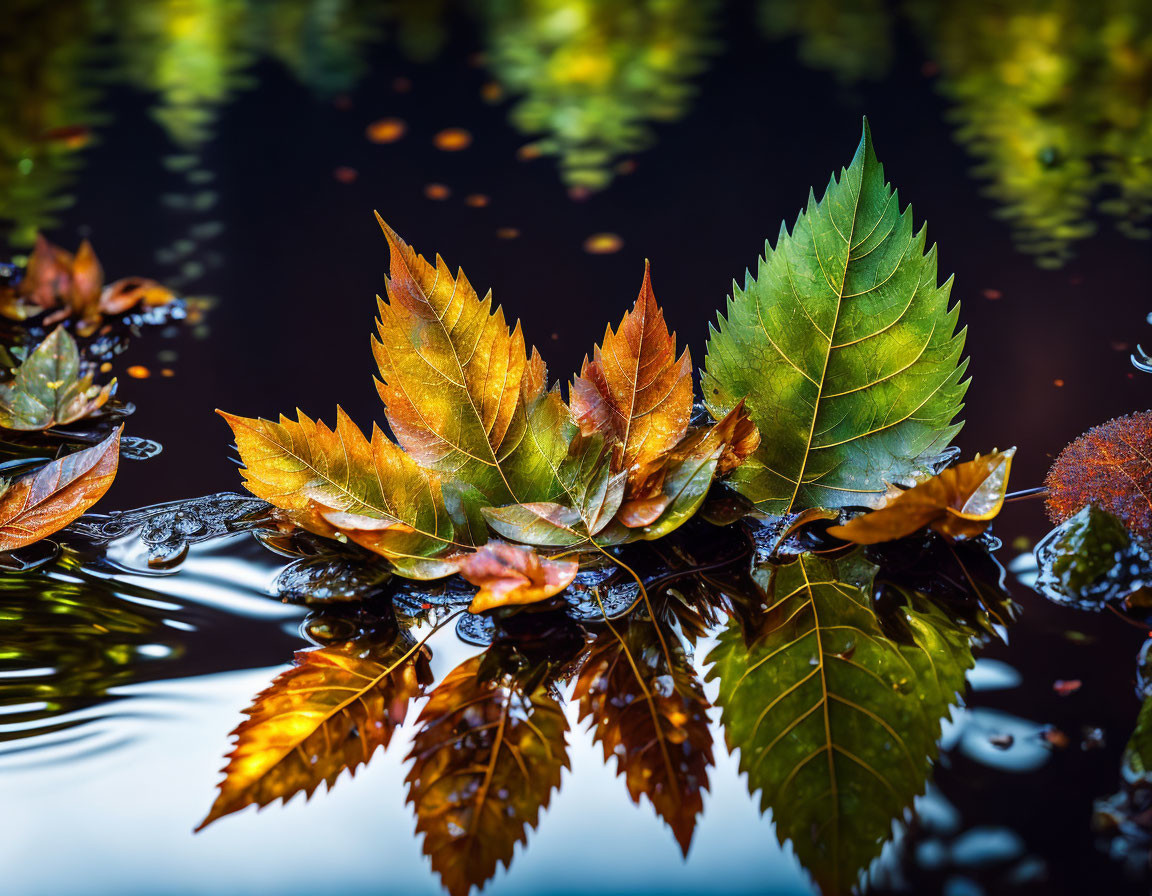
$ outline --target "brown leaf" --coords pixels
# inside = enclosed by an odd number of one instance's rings
[[[653,623],[634,619],[619,634],[611,628],[601,633],[593,644],[579,674],[573,696],[579,700],[581,720],[592,719],[595,739],[602,745],[605,761],[615,755],[619,773],[624,775],[631,799],[637,804],[645,794],[659,815],[670,825],[683,853],[687,855],[708,782],[708,768],[713,764],[712,739],[707,712],[709,705],[693,668],[677,645],[668,645],[667,635],[662,641]]]
[[[1132,532],[1147,537],[1152,536],[1152,411],[1144,411],[1111,420],[1089,430],[1067,446],[1052,465],[1045,482],[1048,489],[1047,510],[1053,523],[1058,524],[1070,518],[1089,502],[1121,519]]]
[[[569,561],[541,559],[532,548],[492,540],[460,561],[460,574],[464,579],[480,588],[468,610],[474,614],[498,607],[536,603],[561,592],[572,582],[579,568],[579,563],[574,560]]]
[[[117,473],[121,426],[97,445],[50,462],[40,469],[17,480],[0,497],[0,551],[9,551],[35,542],[65,527],[82,514],[105,494]]]
[[[236,747],[231,751],[218,797],[198,831],[219,818],[253,804],[262,807],[278,799],[286,801],[302,790],[308,798],[323,781],[330,788],[345,769],[354,775],[357,767],[368,762],[377,749],[388,745],[395,729],[403,722],[409,701],[420,695],[431,680],[428,650],[403,636],[384,651],[364,650],[354,642],[296,653],[296,665],[279,676],[245,711],[248,718],[235,729]]]
[[[20,296],[29,300],[42,309],[57,307],[60,301],[71,294],[73,256],[66,251],[48,242],[42,235],[38,234],[34,248],[29,258],[24,277],[18,287]]]
[[[621,458],[617,468],[629,472],[627,498],[637,497],[639,489],[652,473],[652,467],[682,439],[687,429],[692,407],[691,359],[687,349],[676,359],[675,334],[670,335],[651,287],[649,268],[646,261],[642,287],[633,309],[625,314],[615,334],[608,326],[601,346],[595,346],[591,361],[586,356],[580,375],[571,383],[571,408],[584,434],[599,432],[620,445]]]
[[[951,467],[908,490],[897,492],[880,507],[849,520],[846,524],[830,527],[827,531],[832,536],[859,544],[872,544],[902,538],[928,526],[951,540],[960,540],[976,536],[985,530],[1001,509],[1006,495],[1011,462],[1015,452],[1013,448],[1002,452],[997,451]]]
[[[171,291],[154,280],[137,277],[119,279],[103,289],[100,296],[98,306],[100,312],[104,314],[121,314],[141,304],[147,307],[161,306],[170,302],[176,297]]]
[[[71,286],[68,303],[75,315],[85,320],[89,320],[99,317],[99,306],[104,277],[103,269],[89,241],[85,239],[81,244],[73,260]]]
[[[510,864],[516,843],[526,841],[526,826],[536,827],[540,809],[548,806],[552,791],[560,786],[562,768],[569,767],[565,737],[567,724],[561,709],[542,683],[526,694],[509,676],[493,678],[482,674],[484,654],[458,665],[434,690],[418,721],[423,724],[415,737],[410,757],[415,762],[408,776],[408,798],[417,812],[417,833],[424,833],[423,849],[451,896],[466,896],[472,886],[482,886],[495,872],[498,863]]]

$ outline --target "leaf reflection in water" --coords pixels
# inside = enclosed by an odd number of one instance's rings
[[[433,686],[413,728],[407,782],[424,848],[445,888],[455,896],[484,885],[538,824],[568,765],[566,698],[622,776],[634,803],[645,797],[687,852],[701,810],[714,752],[708,700],[692,656],[693,644],[719,642],[707,659],[719,684],[723,732],[780,833],[825,893],[847,892],[871,864],[927,784],[943,721],[959,699],[975,648],[1014,614],[987,536],[956,547],[931,533],[874,547],[850,547],[814,532],[784,538],[785,548],[815,547],[823,553],[774,556],[757,550],[756,524],[716,527],[696,521],[668,540],[629,546],[619,554],[647,593],[606,559],[550,602],[474,615],[464,610],[472,593],[458,578],[428,585],[368,574],[376,559],[355,545],[342,545],[303,533],[261,532],[261,540],[294,561],[272,580],[285,598],[317,602],[302,631],[321,646],[296,654],[296,664],[256,697],[239,728],[219,796],[204,825],[244,807],[311,793],[376,756],[433,682],[430,660],[440,630],[457,620],[463,640],[483,647]]]
[[[0,766],[18,754],[69,746],[71,759],[86,748],[72,746],[98,740],[98,721],[111,717],[111,703],[127,698],[122,689],[138,683],[167,680],[279,663],[295,641],[274,621],[202,604],[122,581],[115,581],[82,569],[73,555],[66,554],[53,568],[25,575],[0,575]]]

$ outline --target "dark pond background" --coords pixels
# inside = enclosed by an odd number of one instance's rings
[[[562,381],[635,298],[646,257],[665,316],[700,364],[709,322],[763,245],[852,154],[866,113],[886,172],[938,245],[942,278],[953,272],[971,363],[962,453],[1018,445],[1013,487],[1039,486],[1051,460],[1074,435],[1113,416],[1149,407],[1152,381],[1128,361],[1138,342],[1152,343],[1152,256],[1142,217],[1152,202],[1152,7],[1138,0],[1100,2],[791,2],[396,2],[181,0],[18,2],[3,14],[0,101],[0,214],[16,255],[38,225],[65,247],[91,238],[109,276],[152,275],[209,304],[200,323],[138,340],[121,365],[121,396],[138,404],[129,431],[164,443],[159,459],[123,466],[104,508],[127,507],[239,488],[227,428],[212,410],[269,416],[296,408],[331,420],[338,402],[363,425],[380,416],[368,343],[388,261],[374,208],[424,255],[437,253],[497,298]],[[206,640],[195,647],[207,670],[265,667],[142,687],[129,712],[101,718],[101,745],[75,758],[53,746],[0,753],[0,861],[11,893],[436,892],[403,809],[399,744],[334,793],[226,821],[194,840],[188,832],[208,804],[218,761],[238,711],[290,656],[295,614],[258,598],[272,574],[254,563],[210,557],[158,587],[262,623],[282,654]],[[889,859],[915,893],[1143,891],[1092,844],[1091,801],[1116,789],[1120,753],[1135,716],[1134,657],[1144,633],[1115,619],[1075,615],[1020,588],[1023,620],[985,656],[1020,670],[1016,686],[974,691],[968,726],[1008,726],[1000,712],[1041,725],[1068,733],[1067,749],[1040,748],[1030,773],[999,770],[954,744],[935,780],[959,814],[940,844]],[[685,866],[648,806],[636,810],[587,742],[574,732],[574,775],[495,892],[805,892],[804,877],[757,815],[729,756],[719,760],[696,845]],[[1047,529],[1038,501],[1009,506],[997,526],[1006,563]],[[584,128],[565,165],[532,141]],[[371,142],[365,128],[386,117],[402,120],[407,132],[394,143]],[[458,152],[436,148],[436,133],[466,128],[472,143]],[[585,249],[593,234],[617,234],[620,250],[598,255]],[[1104,747],[1081,750],[1083,727],[1103,729]],[[1081,690],[1064,698],[1051,689],[1054,679],[1083,679]],[[147,365],[150,379],[124,377],[127,363]],[[429,183],[448,187],[448,199],[427,198]]]

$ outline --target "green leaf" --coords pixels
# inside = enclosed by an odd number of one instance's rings
[[[73,422],[92,415],[116,392],[116,379],[102,387],[93,385],[91,372],[83,372],[76,342],[64,327],[57,327],[21,364],[12,380],[0,384],[0,428],[23,431],[37,431]]]
[[[782,225],[775,248],[766,244],[755,278],[747,272],[743,290],[734,283],[726,314],[710,332],[702,381],[705,401],[714,417],[727,412],[743,397],[764,438],[756,454],[733,474],[732,483],[765,513],[780,514],[812,507],[868,506],[879,500],[889,484],[929,472],[929,460],[947,446],[960,427],[952,422],[961,409],[964,392],[963,331],[955,333],[959,307],[947,308],[951,280],[939,287],[935,246],[925,252],[925,229],[914,233],[911,208],[899,211],[899,197],[886,182],[865,121],[863,137],[850,166],[830,181],[819,203],[811,191],[806,210],[799,215],[791,233]]]
[[[1052,601],[1085,609],[1100,610],[1108,601],[1119,601],[1152,584],[1152,558],[1146,545],[1133,537],[1118,518],[1093,504],[1088,504],[1046,536],[1036,547],[1035,554],[1039,571],[1035,588]]]
[[[751,642],[735,621],[721,636],[710,657],[710,678],[719,678],[719,700],[728,748],[740,751],[740,769],[748,775],[749,792],[761,791],[761,810],[772,809],[779,841],[791,840],[798,858],[827,893],[847,893],[889,839],[893,825],[923,789],[940,732],[940,721],[963,687],[965,670],[972,665],[971,630],[955,627],[946,615],[920,596],[900,608],[896,620],[903,636],[898,642],[879,621],[871,597],[875,568],[858,553],[836,563],[807,554],[766,574],[769,608]]]
[[[555,478],[561,485],[564,502],[534,502],[483,509],[484,516],[491,528],[505,538],[541,547],[566,547],[589,546],[593,543],[617,543],[614,539],[601,539],[596,537],[611,522],[623,499],[627,472],[613,473],[611,469],[611,448],[600,433],[585,437],[576,431],[572,436],[567,456],[555,469]]]

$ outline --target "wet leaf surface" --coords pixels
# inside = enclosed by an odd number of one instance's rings
[[[790,233],[782,227],[776,246],[766,246],[755,275],[734,291],[708,342],[702,386],[711,413],[721,417],[745,397],[752,419],[767,437],[751,460],[733,474],[733,484],[764,513],[781,514],[810,507],[873,506],[889,486],[929,467],[929,459],[946,447],[960,426],[953,424],[965,391],[962,333],[955,334],[959,305],[948,306],[951,281],[937,287],[935,247],[925,251],[925,230],[914,232],[911,209],[900,211],[897,196],[886,182],[866,127],[852,164],[830,181],[822,201],[812,197]]]
[[[1143,537],[1152,537],[1152,410],[1114,419],[1089,430],[1067,446],[1052,465],[1045,482],[1049,491],[1047,501],[1049,516],[1055,525],[1064,522],[1088,504],[1094,504],[1121,520],[1130,531]]]
[[[1009,472],[1015,448],[1002,452],[995,452],[952,467],[907,490],[899,491],[873,510],[827,530],[829,535],[859,544],[872,544],[906,537],[928,526],[953,541],[971,538],[984,532],[1000,511],[1007,491]]]
[[[1109,603],[1117,604],[1152,584],[1152,554],[1145,543],[1131,534],[1117,517],[1093,504],[1088,504],[1046,536],[1034,549],[1039,571],[1036,589],[1053,601],[1083,609],[1099,610]]]
[[[424,836],[423,848],[445,888],[453,896],[465,896],[473,886],[481,886],[495,873],[498,864],[510,864],[516,844],[527,842],[527,828],[534,828],[561,780],[561,770],[568,767],[565,715],[542,683],[527,689],[498,662],[486,664],[484,654],[463,662],[434,689],[419,719],[420,726],[412,746],[408,798],[417,812],[417,833]]]
[[[431,679],[426,652],[408,637],[399,636],[381,649],[366,649],[356,641],[297,653],[295,666],[284,673],[245,710],[248,717],[232,734],[236,739],[216,801],[198,829],[251,804],[263,806],[279,799],[286,801],[302,790],[308,798],[322,782],[331,788],[345,768],[352,774],[390,741],[394,730],[404,719],[409,701],[420,694]]]
[[[768,607],[756,632],[746,634],[736,622],[731,623],[708,659],[721,686],[718,701],[729,749],[740,749],[740,769],[747,774],[750,792],[761,791],[761,810],[771,809],[781,843],[791,840],[798,857],[826,893],[848,893],[887,841],[894,823],[924,789],[943,719],[964,688],[964,672],[972,665],[971,632],[960,628],[924,598],[896,608],[894,616],[904,630],[900,640],[885,631],[871,597],[876,568],[856,557],[834,562],[803,554],[790,564],[766,571]]]
[[[712,738],[708,717],[709,705],[695,671],[670,631],[661,633],[650,621],[635,619],[603,631],[593,643],[576,679],[573,698],[579,701],[581,720],[589,720],[595,740],[602,745],[605,762],[615,756],[619,773],[624,775],[630,796],[637,804],[644,795],[673,831],[683,853],[687,855],[708,782],[708,769],[713,765]]]
[[[0,551],[9,551],[30,544],[64,528],[102,497],[114,480],[119,460],[119,442],[121,430],[117,430],[97,446],[55,460],[9,484],[0,496]]]
[[[93,385],[91,371],[83,368],[75,339],[62,327],[58,327],[36,347],[18,367],[12,380],[0,384],[0,428],[22,431],[37,431],[74,422],[95,414],[116,391],[116,379],[102,387]]]

